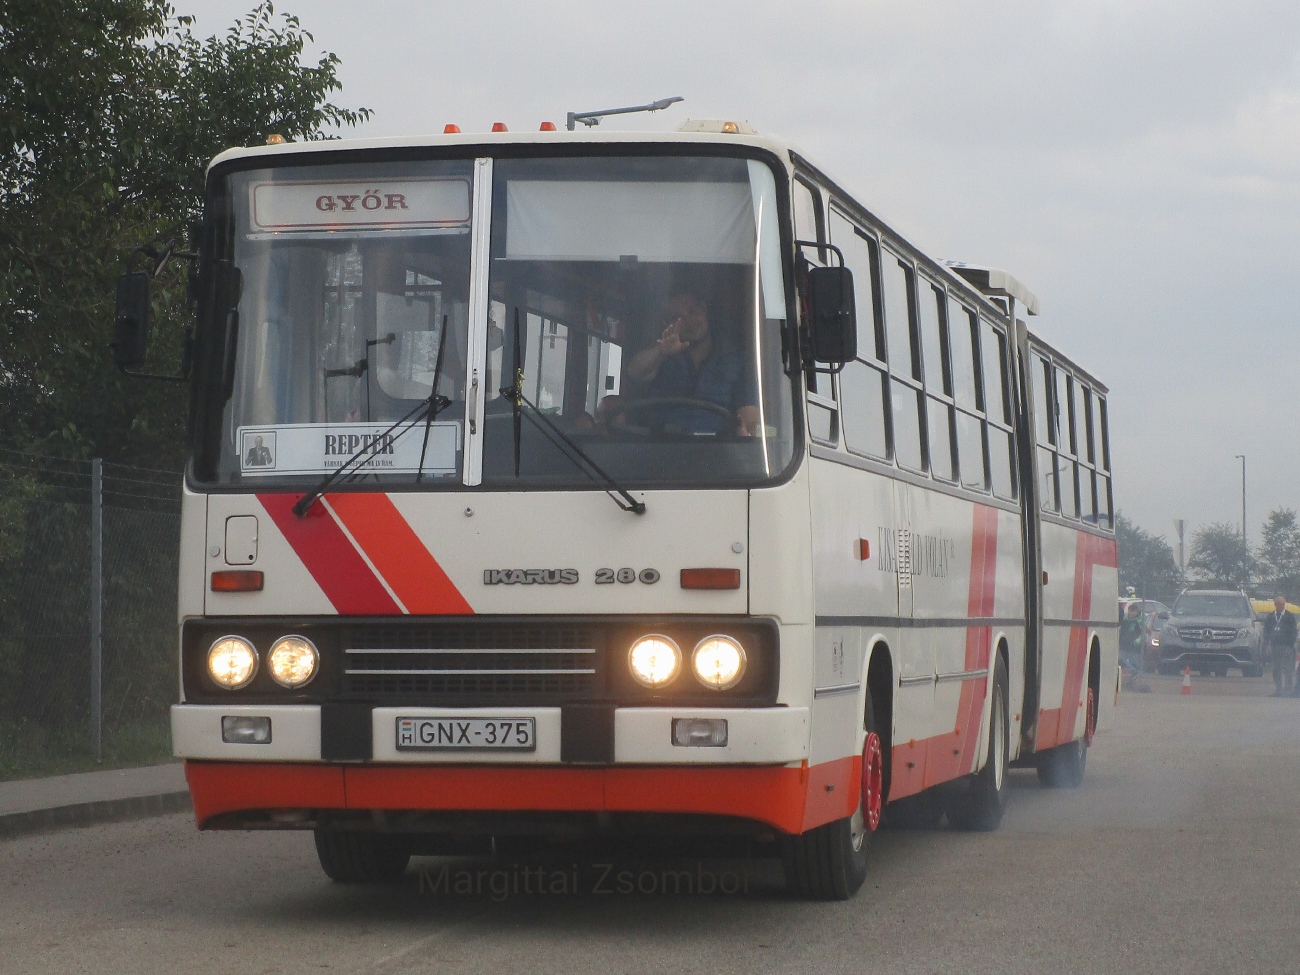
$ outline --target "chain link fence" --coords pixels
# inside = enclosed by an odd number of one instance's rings
[[[72,461],[0,450],[0,779],[162,761],[170,755],[168,708],[178,697],[176,617],[181,474],[98,462]]]

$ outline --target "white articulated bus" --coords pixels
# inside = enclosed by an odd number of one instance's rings
[[[196,258],[199,318],[193,344],[192,455],[185,482],[180,570],[181,699],[171,718],[200,829],[312,828],[324,871],[341,882],[399,876],[411,855],[466,836],[538,836],[577,829],[704,828],[763,836],[782,852],[789,885],[806,897],[848,897],[862,884],[871,836],[888,804],[923,794],[959,828],[997,827],[1008,764],[1036,765],[1046,784],[1077,785],[1091,740],[1116,700],[1116,580],[1105,387],[1026,330],[1038,301],[1008,273],[929,259],[788,145],[733,123],[694,123],[678,134],[536,132],[232,148],[212,162]],[[124,369],[143,364],[148,293],[138,273],[119,286],[116,355]]]

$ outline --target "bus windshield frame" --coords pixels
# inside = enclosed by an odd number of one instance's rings
[[[568,450],[527,417],[540,412],[621,484],[632,489],[748,488],[787,480],[804,450],[794,316],[788,177],[778,158],[760,148],[654,143],[545,150],[524,145],[375,153],[305,153],[287,160],[241,159],[215,167],[209,176],[194,392],[193,484],[203,490],[308,489],[360,449],[364,459],[331,490],[601,490]],[[243,288],[225,311],[218,279],[237,267]],[[450,401],[430,423],[419,405],[434,393]],[[383,437],[395,420],[415,410],[412,421]],[[440,353],[442,364],[436,392],[429,384]],[[514,397],[517,358],[524,381]]]

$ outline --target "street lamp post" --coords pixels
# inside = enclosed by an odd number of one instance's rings
[[[1246,455],[1235,455],[1236,458],[1241,460],[1242,474],[1242,486],[1241,490],[1242,504],[1242,531],[1243,541],[1247,541],[1246,498]]]

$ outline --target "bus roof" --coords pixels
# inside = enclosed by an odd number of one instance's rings
[[[772,152],[788,162],[794,147],[785,140],[749,133],[637,131],[602,132],[561,130],[530,132],[493,132],[438,134],[384,138],[319,140],[246,147],[233,147],[222,152],[211,161],[209,168],[232,160],[264,157],[270,160],[277,156],[407,148],[521,145],[548,146],[586,144],[678,144],[744,146]]]

